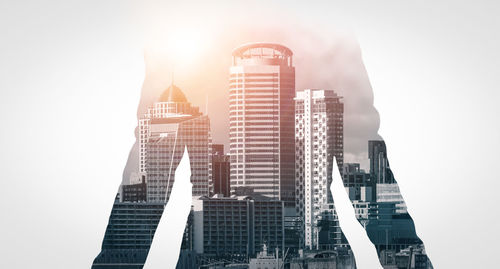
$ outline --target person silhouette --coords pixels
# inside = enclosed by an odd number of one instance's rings
[[[341,46],[334,47],[335,59],[329,53],[296,61],[297,67],[302,63],[306,71],[319,60],[334,73],[332,80],[323,83],[322,88],[342,88],[346,90],[297,89],[291,50],[281,44],[257,42],[242,45],[233,50],[230,72],[230,175],[231,197],[221,197],[214,188],[211,121],[188,101],[183,91],[172,82],[155,102],[151,102],[151,89],[145,88],[139,110],[139,126],[136,130],[137,141],[131,153],[127,167],[128,181],[122,184],[115,200],[100,252],[93,262],[92,268],[143,268],[147,258],[156,230],[173,191],[177,168],[187,153],[191,171],[193,205],[182,242],[177,268],[206,268],[234,263],[249,265],[266,261],[275,268],[284,264],[291,266],[313,264],[315,259],[336,263],[341,268],[355,268],[355,262],[347,239],[342,232],[330,188],[336,168],[341,176],[344,186],[356,212],[356,217],[374,246],[383,267],[418,264],[419,268],[432,268],[423,243],[418,236],[388,161],[386,145],[377,133],[379,118],[373,104],[373,96],[358,50]],[[339,70],[339,65],[347,63],[357,67],[358,73]],[[208,210],[213,203],[216,212],[213,223]],[[314,74],[309,76],[309,81],[326,81]],[[344,142],[351,152],[344,156]],[[363,163],[369,163],[369,173],[363,169]],[[261,214],[276,222],[257,218]],[[267,249],[274,249],[277,253],[269,254]],[[130,172],[132,166],[138,167],[137,171]],[[153,104],[145,110],[145,103]],[[360,130],[369,134],[358,135]],[[266,229],[257,227],[268,225]]]

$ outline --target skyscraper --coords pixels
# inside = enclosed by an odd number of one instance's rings
[[[239,47],[233,50],[230,71],[229,92],[230,110],[230,132],[231,192],[235,193],[238,188],[250,188],[254,192],[276,199],[284,200],[287,206],[294,206],[294,104],[293,100],[295,92],[295,69],[292,62],[292,51],[288,48],[279,44],[263,43],[251,43]]]
[[[230,167],[229,156],[224,153],[224,145],[218,144],[214,144],[212,147],[212,178],[214,189],[214,194],[221,194],[226,197],[230,197]]]
[[[333,157],[335,156],[339,171],[343,165],[343,104],[340,97],[333,91],[314,89],[307,89],[302,91],[298,91],[295,100],[295,148],[296,192],[296,208],[298,213],[304,221],[303,234],[305,248],[313,249],[317,247],[318,238],[318,221],[322,208],[325,204],[334,202],[329,190],[332,179]]]
[[[390,169],[387,157],[387,154],[385,142],[382,140],[370,140],[368,146],[369,147],[368,151],[370,163],[370,173],[371,177],[375,180],[377,184],[390,184],[395,182],[393,175]]]
[[[198,108],[191,105],[178,87],[171,85],[141,119],[139,123],[140,141],[140,172],[146,176],[147,188],[147,202],[167,202],[173,185],[175,172],[186,146],[189,154],[192,174],[191,179],[193,186],[193,195],[201,196],[210,194],[212,189],[211,176],[211,148],[210,125],[208,117],[199,112]]]

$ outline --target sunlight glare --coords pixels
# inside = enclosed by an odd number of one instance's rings
[[[198,29],[190,29],[187,28],[183,29],[176,29],[175,31],[168,33],[165,38],[165,42],[161,42],[164,46],[165,52],[174,62],[177,67],[188,65],[193,62],[199,59],[201,56],[202,51],[206,49],[208,41],[208,37],[201,31]]]

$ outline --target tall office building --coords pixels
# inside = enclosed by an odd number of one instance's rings
[[[193,185],[193,195],[210,195],[212,191],[211,174],[211,148],[210,125],[208,116],[202,114],[197,107],[193,107],[187,100],[182,91],[172,84],[160,97],[158,102],[154,104],[140,120],[139,125],[140,149],[140,173],[146,176],[148,202],[167,202],[171,192],[174,180],[175,172],[184,152],[184,148],[187,147],[191,166],[191,181]]]
[[[235,193],[238,188],[250,188],[256,193],[285,201],[286,206],[294,206],[294,104],[293,100],[295,92],[295,69],[292,62],[292,51],[288,48],[279,44],[261,43],[251,43],[239,47],[233,50],[230,71],[229,97],[230,103],[230,132],[231,192]]]
[[[224,145],[218,144],[214,144],[212,147],[212,178],[214,189],[214,194],[221,194],[226,197],[230,197],[230,165],[229,156],[224,153]]]
[[[368,151],[370,163],[370,173],[371,177],[375,180],[377,184],[391,184],[395,182],[393,175],[390,169],[387,157],[387,154],[385,142],[382,140],[370,140],[368,146],[369,147]]]
[[[307,89],[302,91],[298,91],[295,100],[295,148],[296,192],[296,208],[298,213],[304,221],[303,231],[304,247],[315,250],[318,240],[318,221],[322,206],[333,201],[329,188],[332,181],[333,157],[336,157],[339,172],[343,165],[343,104],[340,97],[333,91],[314,89]]]

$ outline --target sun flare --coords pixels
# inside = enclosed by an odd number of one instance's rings
[[[150,47],[157,55],[161,55],[170,60],[173,65],[177,68],[181,68],[189,66],[194,62],[198,61],[201,56],[203,51],[207,49],[210,40],[209,35],[205,32],[195,28],[178,28],[171,31],[166,31],[153,40],[151,42]]]

